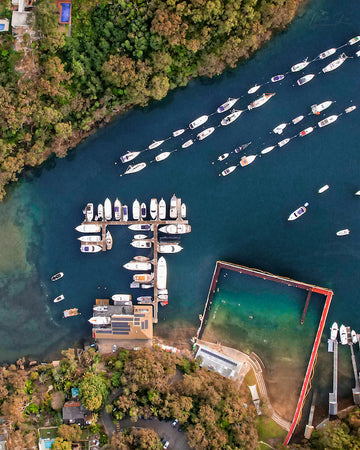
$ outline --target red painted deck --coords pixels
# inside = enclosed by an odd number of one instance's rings
[[[314,292],[326,296],[325,304],[323,309],[315,339],[298,401],[291,426],[284,442],[287,446],[300,419],[310,380],[325,324],[333,295],[333,292],[329,289],[293,280],[289,278],[275,275],[259,270],[217,260],[205,307],[204,312],[198,332],[197,337],[201,339],[209,310],[211,304],[216,290],[216,286],[221,269],[226,269],[272,281],[309,291],[309,293]],[[307,304],[305,306],[302,321],[306,315]],[[310,300],[310,296],[308,295],[307,300]]]

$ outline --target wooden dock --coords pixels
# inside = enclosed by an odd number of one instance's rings
[[[153,258],[150,262],[153,264],[154,281],[153,290],[154,288],[152,307],[153,305],[153,323],[158,323],[158,304],[160,300],[158,299],[157,276],[158,252],[159,237],[158,236],[158,228],[162,226],[183,224],[184,225],[188,225],[188,220],[181,217],[181,198],[177,198],[177,217],[173,219],[166,219],[162,220],[158,219],[152,220],[153,219],[148,220],[140,218],[139,220],[130,220],[126,221],[122,220],[116,220],[88,221],[84,220],[81,225],[99,225],[101,228],[101,234],[102,238],[101,242],[92,242],[87,244],[94,245],[100,245],[103,251],[107,251],[105,235],[107,231],[108,226],[127,226],[138,224],[148,224],[153,226],[153,230],[148,230],[153,233],[153,237],[147,240],[151,241],[153,245]],[[167,236],[177,238],[180,234],[167,234]],[[142,231],[135,231],[134,234],[144,233]],[[134,273],[133,271],[129,271],[130,273]]]

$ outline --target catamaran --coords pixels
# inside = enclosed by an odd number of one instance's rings
[[[222,113],[230,109],[239,99],[240,98],[228,98],[228,100],[217,108],[217,113]]]

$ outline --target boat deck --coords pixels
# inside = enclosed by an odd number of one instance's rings
[[[102,238],[101,242],[89,243],[101,246],[103,252],[107,251],[105,237],[108,226],[128,226],[136,224],[148,224],[153,226],[153,237],[147,240],[153,241],[153,257],[152,261],[154,274],[153,299],[151,303],[153,307],[153,323],[158,323],[158,303],[162,301],[158,299],[158,291],[156,282],[157,278],[158,248],[159,239],[158,236],[158,228],[162,226],[180,224],[187,225],[189,220],[181,218],[181,198],[177,198],[177,217],[173,219],[166,219],[162,220],[158,219],[152,220],[153,219],[148,220],[144,219],[123,221],[124,220],[116,220],[88,221],[84,220],[81,225],[100,225]],[[173,236],[175,240],[180,235],[176,234],[171,235],[169,234],[166,236]],[[142,233],[142,231],[136,231],[132,230],[135,234]]]

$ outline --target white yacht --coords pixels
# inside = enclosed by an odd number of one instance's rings
[[[248,156],[243,156],[240,161],[240,165],[243,167],[244,167],[250,164],[256,159],[257,155],[250,155]]]
[[[225,153],[221,155],[217,158],[218,161],[222,161],[226,159],[227,159],[230,154],[231,153]]]
[[[234,110],[234,111],[223,119],[221,120],[221,124],[222,126],[226,126],[238,119],[240,115],[245,111],[242,110]]]
[[[302,216],[302,215],[306,213],[307,209],[306,209],[309,204],[310,203],[305,203],[304,206],[302,206],[289,215],[288,220],[288,221],[292,221],[297,219]]]
[[[143,202],[140,207],[141,213],[141,218],[144,219],[146,218],[147,214],[147,207],[145,203]]]
[[[217,108],[217,113],[222,113],[232,108],[233,105],[240,99],[238,98],[228,98],[228,100]]]
[[[133,231],[152,231],[153,229],[153,225],[148,224],[144,224],[140,223],[139,224],[135,224],[128,226],[129,229]]]
[[[226,176],[234,171],[237,167],[238,166],[231,166],[227,168],[221,172],[222,177],[223,176]]]
[[[159,219],[162,220],[166,219],[166,203],[164,199],[162,197],[159,203]]]
[[[350,234],[350,230],[348,229],[342,229],[344,230],[340,230],[335,234],[338,236],[343,236],[348,235]]]
[[[150,215],[153,220],[156,220],[158,213],[158,202],[156,198],[152,198],[150,202]]]
[[[352,105],[354,106],[351,106],[345,109],[345,113],[347,114],[353,111],[357,108],[356,105]]]
[[[159,244],[158,247],[158,252],[161,253],[169,254],[170,253],[177,253],[181,251],[184,248],[177,244]]]
[[[122,217],[123,221],[127,222],[128,220],[128,207],[127,205],[123,205],[122,208]]]
[[[307,83],[312,80],[315,76],[315,74],[310,74],[306,75],[297,80],[297,84],[300,86],[301,86]]]
[[[142,170],[146,167],[146,163],[144,162],[133,165],[129,165],[124,174],[130,174],[138,172]]]
[[[131,261],[123,265],[124,268],[128,270],[141,271],[146,271],[151,270],[152,266],[150,262],[145,262]]]
[[[276,146],[270,146],[268,147],[267,147],[261,151],[261,154],[266,154],[272,151]]]
[[[62,294],[58,296],[52,301],[55,303],[57,303],[65,299],[64,295]]]
[[[140,218],[140,204],[138,200],[137,199],[133,202],[132,209],[132,215],[134,220],[139,220]]]
[[[170,218],[175,219],[176,219],[178,215],[177,206],[177,198],[174,193],[170,201],[170,213],[169,211]]]
[[[279,142],[278,141],[278,146],[281,147],[282,147],[287,144],[290,140],[290,138],[286,138],[284,139]]]
[[[304,119],[304,116],[302,115],[298,116],[296,118],[292,119],[292,123],[295,124],[299,123],[301,121]]]
[[[348,41],[349,46],[350,45],[353,45],[359,42],[360,42],[360,36],[357,36],[353,38]]]
[[[336,69],[342,65],[348,57],[345,53],[342,53],[339,57],[323,68],[322,70],[324,73],[335,70]]]
[[[156,281],[158,290],[159,289],[166,289],[167,281],[167,266],[165,258],[163,256],[158,259],[157,270],[157,279]]]
[[[177,130],[172,133],[174,138],[175,137],[176,137],[184,133],[185,131],[185,129],[180,129],[178,130]]]
[[[102,316],[101,316],[90,317],[89,322],[93,325],[106,325],[110,324],[110,317]]]
[[[85,245],[81,245],[80,250],[83,253],[96,253],[101,251],[102,249],[103,248],[99,245],[91,245],[83,244]]]
[[[143,234],[137,234],[135,235],[134,236],[134,240],[142,240],[147,239],[147,235]]]
[[[181,218],[184,219],[186,218],[187,211],[186,206],[185,202],[184,204],[183,202],[181,205]]]
[[[346,327],[342,324],[340,328],[340,340],[342,345],[344,345],[348,344],[348,338],[347,331]]]
[[[275,95],[275,93],[264,93],[264,94],[253,102],[248,105],[248,109],[251,110],[251,109],[259,107],[263,105],[268,101],[271,100],[269,99]]]
[[[97,224],[83,224],[76,227],[75,230],[82,233],[97,233],[101,231],[101,226]]]
[[[191,226],[186,224],[180,224],[174,225],[176,224],[170,224],[172,225],[167,225],[159,228],[159,231],[170,234],[183,234],[191,232]]]
[[[153,299],[151,296],[139,296],[141,297],[137,297],[137,301],[142,304],[148,304],[152,303]]]
[[[108,306],[106,305],[99,305],[97,306],[93,306],[93,311],[103,312],[108,311]]]
[[[315,104],[311,106],[311,110],[313,114],[318,115],[323,111],[329,107],[330,107],[333,102],[334,101],[326,101],[319,104]]]
[[[113,238],[109,230],[107,230],[105,235],[105,239],[106,245],[107,250],[111,250],[113,245]]]
[[[335,340],[337,339],[337,335],[339,330],[339,326],[338,326],[337,322],[334,322],[331,327],[331,333],[330,338],[331,340]]]
[[[156,162],[159,162],[164,160],[170,156],[171,152],[163,152],[159,154],[155,157]]]
[[[150,145],[149,146],[148,148],[149,150],[154,149],[161,145],[165,140],[161,140],[157,141],[152,141],[154,142]]]
[[[104,208],[102,204],[98,204],[97,208],[97,212],[98,220],[101,220],[102,221],[104,217]]]
[[[119,221],[120,219],[121,221],[121,203],[117,197],[114,203],[114,212],[115,220]]]
[[[305,136],[311,133],[312,131],[313,133],[314,127],[307,127],[306,129],[302,130],[299,134],[300,138],[301,137]]]
[[[190,129],[194,129],[202,125],[208,120],[209,116],[207,115],[203,115],[195,120],[189,124],[189,127]]]
[[[351,333],[351,339],[353,344],[355,344],[359,341],[357,333],[356,334],[355,330],[352,330]]]
[[[302,70],[307,67],[310,63],[308,60],[308,58],[305,59],[305,60],[291,67],[291,71],[293,72],[297,72]]]
[[[258,90],[261,86],[262,85],[258,85],[256,84],[247,91],[249,93],[247,94],[252,94],[258,91]]]
[[[329,185],[325,184],[327,185],[322,186],[318,191],[319,194],[320,192],[320,194],[324,192],[329,189]]]
[[[88,203],[86,206],[84,211],[85,215],[86,221],[91,222],[93,220],[94,214],[94,210],[93,203]]]
[[[132,241],[131,244],[129,244],[136,248],[151,248],[152,244],[152,241],[150,240],[136,240]]]
[[[192,145],[194,142],[191,138],[190,140],[186,141],[183,145],[182,143],[182,148],[186,148]]]
[[[142,274],[137,274],[133,275],[133,279],[135,282],[144,283],[150,282],[153,280],[154,276],[155,275],[153,273],[149,274],[140,273]]]
[[[287,125],[287,123],[283,123],[279,125],[273,129],[273,132],[280,135],[281,134],[282,134]]]
[[[336,121],[338,117],[338,115],[331,115],[333,116],[328,116],[328,117],[324,119],[317,123],[319,127],[324,127]]]
[[[326,51],[319,54],[318,56],[319,60],[320,58],[321,60],[326,58],[334,54],[337,50],[336,48],[332,48],[327,50]]]
[[[128,162],[136,158],[140,153],[141,152],[127,152],[127,153],[120,157],[121,162],[124,163]]]
[[[97,235],[85,235],[87,236],[82,236],[77,239],[81,241],[81,242],[85,242],[89,243],[92,242],[92,243],[96,242],[100,242],[101,240],[101,236]]]
[[[109,198],[106,198],[105,202],[104,203],[104,208],[105,220],[110,221],[112,218],[112,207],[111,202]]]
[[[204,139],[210,135],[215,131],[215,127],[211,127],[204,130],[197,135],[197,139],[199,140],[203,140]]]

